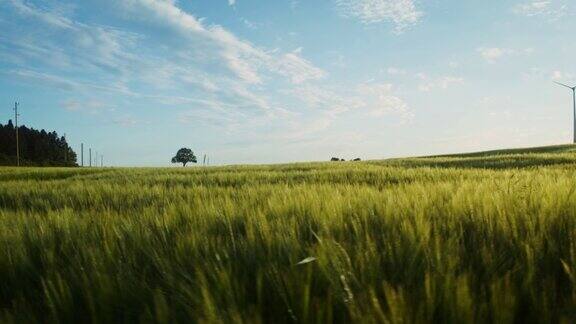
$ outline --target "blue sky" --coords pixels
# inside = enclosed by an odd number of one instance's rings
[[[560,0],[505,0],[501,1],[419,0],[91,0],[0,0],[0,107],[0,121],[11,119],[14,100],[21,101],[21,123],[65,133],[77,153],[81,142],[104,155],[107,165],[130,166],[166,166],[179,147],[190,147],[200,156],[206,154],[217,164],[328,160],[331,156],[370,159],[565,143],[570,142],[572,131],[571,93],[551,81],[576,82],[574,64],[576,19],[576,3]]]

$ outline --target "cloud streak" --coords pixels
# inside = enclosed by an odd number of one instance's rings
[[[136,9],[134,13],[139,12],[143,9],[147,11],[147,15],[154,18],[158,23],[172,26],[182,34],[195,40],[206,41],[216,49],[216,53],[225,63],[229,70],[242,80],[250,84],[262,84],[263,78],[262,73],[275,73],[287,77],[294,83],[300,83],[304,81],[322,79],[326,73],[294,52],[281,54],[271,51],[267,51],[239,38],[221,26],[217,25],[206,26],[199,19],[177,7],[173,2],[160,0],[128,1],[127,8]]]
[[[401,32],[407,28],[419,22],[423,16],[423,12],[419,10],[413,0],[335,0],[338,11],[344,17],[356,19],[365,24],[371,24],[385,22],[393,23],[396,32]]]
[[[19,0],[6,0],[0,7],[12,9],[11,15],[0,14],[0,29],[8,31],[0,36],[0,55],[10,58],[10,67],[0,70],[1,74],[10,75],[22,85],[53,90],[62,97],[58,102],[60,110],[72,113],[88,113],[104,119],[98,112],[107,111],[107,122],[123,126],[136,126],[146,124],[146,116],[153,116],[152,107],[173,116],[182,126],[193,123],[201,123],[200,127],[214,127],[237,139],[261,137],[263,129],[272,140],[296,142],[335,132],[334,125],[348,114],[358,118],[388,118],[397,123],[409,122],[413,116],[412,110],[391,84],[372,82],[351,86],[330,79],[330,74],[306,56],[306,49],[270,49],[241,38],[221,25],[211,24],[186,11],[174,0],[102,0],[97,7],[112,21],[105,26],[82,18],[73,11],[63,12],[51,7],[52,2],[36,6],[30,2]],[[101,103],[110,100],[114,109]]]
[[[506,57],[514,56],[519,55],[530,55],[535,51],[531,48],[527,48],[520,50],[512,49],[508,48],[488,47],[481,47],[476,50],[486,62],[490,63],[494,63]]]
[[[516,5],[513,9],[513,12],[519,15],[530,17],[543,17],[553,21],[557,20],[561,18],[566,15],[567,7],[566,5],[557,2],[553,3],[552,1],[546,0],[533,0]]]

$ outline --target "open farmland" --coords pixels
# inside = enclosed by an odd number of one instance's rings
[[[0,168],[0,322],[77,322],[88,323],[139,322],[180,323],[197,322],[385,322],[396,323],[429,322],[491,322],[508,323],[576,321],[576,145],[524,150],[497,151],[475,154],[360,162],[313,163],[259,166],[130,169],[110,168]]]

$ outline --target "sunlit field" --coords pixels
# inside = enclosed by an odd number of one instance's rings
[[[576,322],[576,145],[527,150],[498,151],[479,154],[358,162],[340,162],[255,166],[128,169],[101,168],[0,168],[0,322],[15,323],[40,322],[85,323],[152,322],[166,323],[215,322],[285,323],[292,322],[435,323],[477,323]]]

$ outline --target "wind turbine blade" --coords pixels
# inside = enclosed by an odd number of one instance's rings
[[[572,87],[562,83],[554,81],[556,84],[566,87],[570,89],[574,90],[575,87]]]

